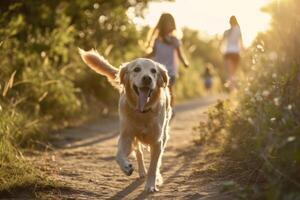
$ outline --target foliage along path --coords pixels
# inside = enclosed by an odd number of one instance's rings
[[[226,195],[220,195],[221,182],[211,177],[210,173],[196,173],[209,167],[213,161],[210,157],[210,153],[202,147],[194,145],[193,141],[197,135],[192,129],[202,120],[206,120],[205,112],[209,106],[217,101],[217,97],[205,97],[205,98],[194,100],[181,104],[176,107],[176,118],[171,122],[170,139],[163,157],[162,168],[162,174],[164,178],[164,183],[159,192],[152,194],[143,192],[144,184],[145,180],[138,179],[138,174],[136,169],[132,176],[128,177],[123,174],[115,162],[115,156],[118,132],[118,116],[113,116],[102,119],[95,123],[67,130],[59,134],[62,138],[56,142],[57,148],[42,155],[34,159],[42,169],[61,185],[61,188],[45,191],[39,194],[40,197],[47,199],[154,199],[226,199]],[[144,150],[147,167],[149,163],[149,152]],[[136,161],[132,162],[137,170]]]

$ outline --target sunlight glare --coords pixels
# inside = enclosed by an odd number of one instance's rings
[[[225,30],[229,28],[228,20],[231,15],[236,15],[239,21],[243,33],[244,43],[246,47],[250,45],[257,34],[268,29],[271,17],[267,13],[263,13],[260,9],[272,0],[212,0],[208,1],[202,0],[177,0],[174,2],[151,2],[148,9],[145,14],[145,18],[144,23],[153,27],[157,22],[161,13],[165,12],[169,12],[174,15],[177,24],[179,28],[187,27],[198,30],[209,36],[219,35],[219,36],[223,34]]]

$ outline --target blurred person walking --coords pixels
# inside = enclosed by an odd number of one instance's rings
[[[181,42],[176,35],[176,24],[174,18],[171,14],[167,13],[163,13],[160,18],[157,24],[152,32],[148,41],[148,47],[152,48],[151,52],[146,57],[153,59],[153,60],[162,64],[166,67],[170,79],[168,88],[169,87],[171,95],[171,105],[174,106],[174,93],[173,88],[177,76],[178,64],[177,60],[179,59],[183,64],[186,68],[189,67],[189,64],[185,57],[181,48]]]
[[[220,45],[225,45],[224,53],[224,57],[225,65],[227,72],[227,82],[225,86],[232,90],[237,88],[236,79],[235,75],[240,61],[240,53],[243,48],[243,43],[241,30],[238,22],[236,17],[235,16],[231,16],[229,22],[231,27],[227,30],[224,33]]]
[[[202,75],[204,86],[207,92],[210,92],[213,84],[213,80],[212,69],[213,66],[209,63],[208,63],[205,65],[205,69],[203,74]]]

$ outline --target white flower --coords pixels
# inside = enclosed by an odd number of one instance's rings
[[[274,117],[269,120],[272,122],[273,122],[277,119]]]
[[[275,105],[278,106],[280,105],[280,101],[279,97],[277,97],[273,99]]]
[[[249,118],[247,119],[249,123],[253,125],[254,123],[252,118],[251,117],[247,117]]]
[[[43,50],[41,53],[41,57],[43,58],[47,55],[46,54]]]
[[[292,110],[292,105],[290,103],[287,107],[288,110]]]
[[[231,83],[227,82],[223,85],[227,88],[229,88],[230,84]]]
[[[96,3],[93,5],[94,9],[98,9],[99,8],[99,4],[97,3]]]
[[[262,93],[263,96],[265,97],[269,96],[270,92],[268,90],[264,90]]]
[[[272,78],[277,78],[277,74],[275,73],[273,73],[272,76]]]
[[[295,136],[291,136],[287,138],[287,141],[290,142],[294,141],[296,138]]]
[[[98,22],[101,24],[103,24],[107,19],[107,17],[103,15],[102,15],[98,18]]]
[[[84,38],[85,37],[85,33],[82,31],[80,31],[78,35],[79,35],[80,38]]]

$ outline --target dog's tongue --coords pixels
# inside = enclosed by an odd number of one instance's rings
[[[140,112],[144,112],[146,103],[148,102],[148,98],[150,94],[150,89],[148,88],[139,88],[139,94],[137,106],[137,110]]]

